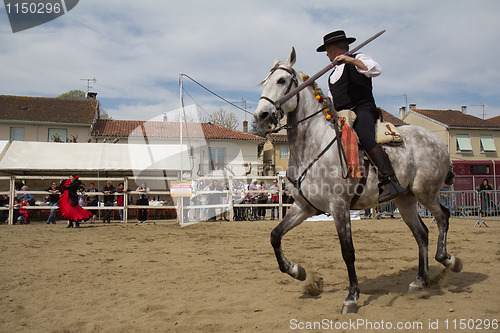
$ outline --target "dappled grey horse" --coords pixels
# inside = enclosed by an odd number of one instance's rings
[[[267,78],[262,82],[263,92],[254,116],[256,121],[261,128],[272,131],[280,127],[280,120],[286,115],[286,124],[289,147],[289,163],[287,171],[288,187],[295,201],[284,218],[271,233],[271,243],[274,249],[280,270],[299,280],[306,280],[306,270],[299,265],[291,263],[284,255],[281,246],[282,236],[318,211],[328,212],[333,216],[341,247],[342,256],[347,267],[349,279],[349,293],[343,304],[342,313],[356,312],[358,308],[357,303],[360,291],[355,270],[355,253],[351,234],[350,209],[364,209],[377,206],[379,193],[377,171],[370,165],[364,186],[357,178],[344,178],[338,144],[334,144],[336,132],[332,123],[326,120],[312,88],[308,87],[277,109],[274,102],[295,87],[303,75],[292,67],[297,57],[294,48],[286,62],[276,61]],[[428,259],[428,229],[419,216],[417,209],[417,201],[424,205],[433,215],[439,228],[439,234],[435,259],[452,271],[459,272],[462,266],[461,261],[447,252],[446,245],[450,213],[439,201],[439,192],[444,182],[452,184],[453,176],[449,155],[443,142],[429,131],[418,126],[402,126],[398,128],[403,138],[403,143],[398,146],[384,146],[402,187],[408,190],[394,199],[404,221],[412,232],[417,242],[419,251],[419,267],[417,276],[408,288],[411,293],[424,288],[429,283]],[[360,185],[362,191],[357,190]]]

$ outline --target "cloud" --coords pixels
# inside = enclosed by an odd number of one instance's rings
[[[227,98],[239,101],[243,96],[249,103],[258,101],[261,89],[256,86],[267,74],[275,58],[285,59],[294,45],[297,51],[297,68],[311,75],[326,65],[328,61],[324,53],[315,52],[324,34],[337,29],[344,29],[348,35],[358,37],[355,45],[382,29],[387,29],[386,33],[362,50],[381,63],[384,73],[374,81],[377,102],[394,113],[404,99],[396,96],[406,93],[411,101],[421,105],[474,104],[486,103],[488,110],[498,110],[500,106],[498,77],[500,69],[495,65],[500,46],[494,43],[500,30],[496,16],[500,8],[500,2],[486,1],[480,6],[473,2],[445,0],[438,2],[407,1],[403,2],[366,0],[353,2],[318,0],[313,2],[297,1],[174,1],[88,0],[80,3],[71,12],[51,22],[13,35],[7,25],[0,26],[1,51],[0,62],[4,65],[0,77],[0,91],[5,94],[41,96],[55,96],[72,89],[86,89],[86,82],[79,79],[97,77],[94,88],[106,109],[116,118],[131,119],[149,116],[161,109],[178,107],[179,73],[184,72]],[[195,99],[210,100],[206,92],[195,91]],[[317,81],[326,90],[326,76]]]

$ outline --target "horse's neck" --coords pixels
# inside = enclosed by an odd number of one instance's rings
[[[325,136],[334,136],[336,131],[330,126],[326,126],[325,116],[322,112],[300,123],[300,121],[320,110],[322,105],[318,103],[315,97],[310,92],[304,91],[300,98],[300,102],[296,110],[287,114],[287,123],[288,127],[287,131],[290,155],[290,159],[293,164],[310,158],[311,153],[316,154],[323,149],[320,144]]]

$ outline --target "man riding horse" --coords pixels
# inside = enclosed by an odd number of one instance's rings
[[[389,201],[405,190],[401,187],[388,157],[382,146],[375,141],[375,125],[379,115],[372,92],[372,78],[381,74],[381,66],[366,54],[349,54],[349,45],[356,40],[352,37],[346,38],[344,31],[338,30],[325,35],[323,45],[317,48],[317,52],[325,52],[330,61],[339,63],[334,68],[328,80],[330,92],[335,110],[339,111],[349,109],[355,112],[357,117],[353,127],[358,136],[360,143],[378,169],[379,185],[379,202]]]

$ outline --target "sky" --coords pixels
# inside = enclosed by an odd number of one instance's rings
[[[316,52],[325,34],[342,28],[349,37],[357,37],[353,47],[383,29],[388,31],[361,50],[381,64],[382,74],[373,80],[376,104],[391,113],[398,116],[401,105],[416,104],[419,109],[460,110],[464,104],[471,115],[488,118],[500,115],[500,68],[497,57],[500,53],[500,0],[407,0],[403,1],[271,0],[186,0],[182,1],[160,0],[82,0],[71,10],[50,22],[13,34],[5,8],[0,3],[0,95],[54,97],[73,89],[87,90],[87,79],[95,78],[90,90],[96,92],[101,106],[113,119],[150,120],[180,108],[180,73],[184,73],[219,95],[253,113],[261,93],[260,82],[266,77],[276,58],[285,60],[294,46],[297,53],[295,68],[311,75],[328,65],[326,54]],[[252,116],[226,103],[198,86],[186,76],[182,76],[184,105],[195,104],[202,119],[220,108],[234,112],[240,121],[251,120]],[[327,91],[327,74],[316,81],[323,90]]]

